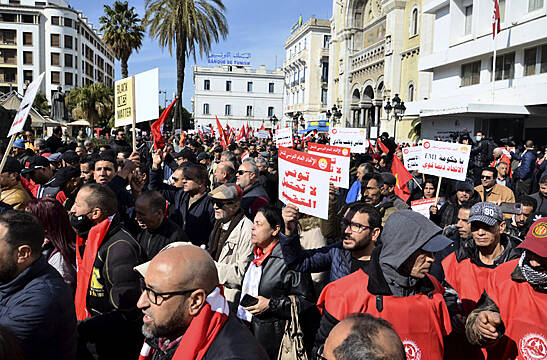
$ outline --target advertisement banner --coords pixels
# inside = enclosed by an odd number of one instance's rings
[[[421,214],[428,218],[430,217],[430,207],[435,205],[437,199],[433,198],[431,199],[424,199],[413,201],[411,201],[411,208],[412,210]]]
[[[329,183],[331,164],[330,158],[325,156],[318,156],[286,148],[280,146],[278,156],[279,194],[279,199],[286,204],[292,204],[298,207],[300,212],[306,214],[324,219],[328,219],[329,192]]]
[[[362,128],[345,128],[339,127],[337,128],[330,128],[329,131],[330,141],[330,145],[337,146],[349,147],[352,153],[367,153],[368,143],[366,133],[366,129]]]
[[[467,178],[466,177],[471,148],[471,146],[462,144],[444,142],[429,140],[424,140],[422,146],[422,152],[420,157],[419,170],[421,173],[463,181]]]
[[[327,156],[331,158],[332,165],[330,177],[330,182],[332,182],[334,186],[349,189],[349,181],[350,173],[349,175],[350,161],[350,148],[322,144],[308,143],[308,153],[311,154],[321,156]]]
[[[404,165],[408,171],[417,170],[419,170],[419,164],[420,156],[422,151],[422,147],[420,146],[415,146],[413,147],[406,147],[402,149],[404,164]]]
[[[291,148],[293,147],[293,143],[292,128],[281,128],[277,130],[276,131],[275,135],[276,141],[276,145],[278,148],[281,147]]]

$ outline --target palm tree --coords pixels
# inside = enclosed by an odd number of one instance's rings
[[[96,83],[86,87],[78,88],[73,88],[69,93],[65,100],[67,108],[71,112],[74,119],[85,119],[90,122],[91,128],[98,125],[107,126],[114,114],[114,91],[113,87],[107,87],[102,83]]]
[[[143,22],[149,29],[150,35],[158,40],[161,47],[167,47],[172,56],[172,47],[175,43],[177,67],[177,99],[182,99],[185,66],[187,57],[193,56],[195,62],[197,49],[201,57],[210,52],[213,44],[218,42],[220,38],[225,39],[228,32],[228,25],[224,15],[225,7],[222,0],[145,0],[146,11]],[[179,119],[179,123],[183,129],[187,129],[189,125],[188,120],[182,121],[182,103],[178,101],[175,108],[175,119]]]
[[[127,1],[123,2],[116,0],[111,8],[109,5],[104,5],[104,10],[105,14],[98,19],[101,25],[100,29],[103,34],[103,39],[107,45],[109,45],[113,51],[116,58],[121,61],[122,77],[124,78],[128,77],[128,60],[134,50],[137,51],[141,47],[145,29],[141,24],[141,20],[135,12],[135,7],[129,8]]]

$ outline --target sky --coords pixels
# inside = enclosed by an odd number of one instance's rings
[[[223,52],[251,52],[251,67],[256,68],[263,64],[269,70],[282,66],[285,57],[284,44],[290,33],[290,28],[298,19],[301,14],[304,23],[311,17],[330,19],[332,11],[332,0],[225,0],[226,11],[225,15],[227,19],[229,32],[227,38],[212,47],[214,53]],[[159,46],[157,40],[150,38],[147,32],[141,48],[137,53],[133,53],[128,62],[129,74],[136,74],[159,66],[159,102],[162,107],[166,99],[168,104],[173,98],[176,88],[176,64],[174,56],[170,55],[167,48],[163,49]],[[98,19],[103,15],[103,6],[98,6],[100,2],[85,0],[68,0],[69,4],[74,8],[82,11],[96,28],[100,27]],[[183,94],[183,105],[191,112],[191,99],[193,95],[193,78],[192,67],[196,64],[208,67],[207,58],[202,59],[198,58],[196,62],[191,58],[186,64]],[[144,0],[129,0],[129,5],[134,6],[141,19],[144,14]],[[121,79],[120,63],[116,60],[116,79]],[[115,0],[107,0],[100,3],[111,5]],[[162,91],[167,91],[165,96]]]

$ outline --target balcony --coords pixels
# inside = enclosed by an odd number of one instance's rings
[[[0,65],[4,66],[15,67],[17,66],[17,59],[16,55],[17,53],[15,49],[0,49]]]
[[[384,41],[381,41],[373,45],[356,53],[351,56],[351,73],[354,74],[359,72],[366,73],[370,71],[374,71],[378,66],[383,66],[385,54]]]
[[[9,86],[10,84],[15,85],[17,85],[17,76],[15,72],[11,73],[0,73],[0,86]]]
[[[5,48],[16,48],[17,44],[16,37],[16,31],[5,30],[4,31],[0,31],[0,47]]]

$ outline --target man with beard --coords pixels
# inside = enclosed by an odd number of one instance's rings
[[[163,250],[150,261],[135,268],[144,278],[144,290],[139,299],[137,305],[144,313],[142,331],[146,339],[139,359],[154,360],[188,359],[205,360],[221,360],[238,359],[259,360],[268,359],[267,355],[247,328],[231,314],[227,302],[222,293],[214,262],[206,251],[191,245],[184,245]]]
[[[523,196],[521,200],[521,214],[514,214],[511,219],[506,219],[506,228],[505,232],[513,236],[523,240],[525,236],[528,231],[529,227],[534,220],[533,218],[537,208],[537,201],[533,198],[529,196]]]
[[[0,216],[0,326],[5,327],[15,334],[24,351],[25,359],[70,360],[76,359],[76,320],[71,291],[57,271],[49,265],[46,258],[41,255],[42,245],[44,241],[44,231],[38,220],[32,215],[22,212],[8,211]],[[2,349],[0,354],[4,354]]]
[[[82,180],[83,184],[93,183],[95,182],[94,178],[94,174],[95,162],[97,160],[96,156],[92,155],[88,155],[84,157],[83,157],[80,164],[80,168]]]
[[[545,175],[540,179],[539,184],[539,191],[529,196],[535,199],[537,203],[537,207],[536,211],[542,215],[543,216],[547,216],[547,175]]]
[[[215,261],[218,272],[219,281],[224,287],[225,296],[232,310],[236,311],[240,301],[241,285],[252,253],[251,232],[253,224],[244,214],[240,206],[243,190],[235,184],[225,184],[216,188],[208,194],[212,200],[216,221],[209,242],[209,252]]]
[[[138,197],[135,203],[136,216],[135,218],[142,230],[136,238],[143,251],[143,259],[147,261],[151,260],[159,251],[169,244],[175,242],[189,242],[188,237],[180,227],[170,219],[165,217],[166,207],[166,200],[158,191],[146,191]]]
[[[480,201],[478,195],[475,191],[471,183],[467,181],[457,181],[455,185],[456,194],[454,195],[443,204],[440,209],[435,206],[430,206],[430,219],[436,224],[443,228],[449,225],[457,224],[458,219],[458,211],[464,201],[472,201],[476,202]]]
[[[282,213],[285,224],[285,233],[280,233],[280,243],[285,263],[288,267],[297,271],[314,273],[326,271],[330,271],[330,282],[334,281],[367,266],[370,260],[371,254],[381,233],[381,217],[377,209],[371,205],[357,202],[351,204],[345,212],[344,217],[340,225],[343,236],[340,240],[331,245],[316,249],[304,250],[300,243],[300,237],[296,229],[299,213],[298,208],[289,203],[284,209]]]
[[[89,356],[87,350],[95,352],[99,360],[106,359],[133,360],[137,358],[140,339],[139,331],[140,321],[136,304],[139,294],[139,278],[132,270],[141,260],[141,250],[139,244],[120,224],[120,217],[117,211],[117,197],[110,188],[101,184],[89,184],[82,187],[78,193],[70,215],[71,224],[78,234],[76,251],[78,269],[77,276],[77,287],[75,297],[75,305],[78,322],[79,350],[79,358]]]

